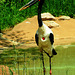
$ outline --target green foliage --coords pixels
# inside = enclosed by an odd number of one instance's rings
[[[21,22],[25,19],[29,17],[31,17],[35,15],[37,15],[37,13],[38,3],[31,7],[25,10],[21,11],[18,10],[25,4],[31,0],[17,0],[19,1],[15,0],[1,0],[0,3],[0,29],[5,29],[11,27],[12,27],[17,24]],[[68,15],[72,17],[73,17],[73,16],[75,13],[75,4],[74,0],[45,0],[45,2],[43,6],[42,12],[49,12],[55,16],[64,15]]]
[[[9,68],[10,75],[13,75],[13,73],[11,69]]]

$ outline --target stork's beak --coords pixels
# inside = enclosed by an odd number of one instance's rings
[[[26,9],[31,6],[38,2],[39,1],[41,0],[33,0],[31,1],[25,5],[21,8],[20,7],[19,11]]]

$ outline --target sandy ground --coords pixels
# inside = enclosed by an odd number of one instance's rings
[[[33,47],[37,46],[35,42],[35,34],[38,28],[38,25],[37,16],[33,16],[35,17],[29,18],[21,23],[17,24],[11,31],[8,31],[2,36],[8,39],[13,40],[17,42],[24,44],[22,45],[17,47],[20,48],[24,48]],[[58,20],[58,17],[56,17],[56,21],[55,22],[59,24],[59,27],[53,28],[52,29],[52,30],[54,34],[54,41],[55,39],[54,45],[55,45],[70,44],[75,42],[75,19],[72,19],[72,18],[69,20]],[[12,43],[4,40],[0,40],[0,48],[5,47],[13,46],[12,45]]]

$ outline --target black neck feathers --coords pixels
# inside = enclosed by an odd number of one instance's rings
[[[44,2],[44,0],[40,0],[40,2],[38,8],[38,23],[40,28],[43,24],[41,17],[41,12],[42,6]]]

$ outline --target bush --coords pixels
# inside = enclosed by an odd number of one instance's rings
[[[12,27],[18,23],[22,22],[24,20],[29,17],[31,17],[35,15],[37,15],[37,13],[38,3],[31,7],[23,11],[19,11],[19,7],[20,8],[25,4],[31,0],[17,0],[19,1],[15,0],[1,0],[0,3],[0,29],[5,29],[11,27]],[[42,12],[49,12],[55,16],[64,15],[68,15],[72,17],[73,17],[73,16],[75,13],[75,2],[72,2],[75,0],[45,0],[45,2],[42,9]]]

